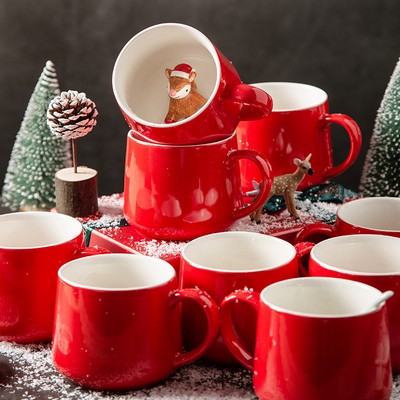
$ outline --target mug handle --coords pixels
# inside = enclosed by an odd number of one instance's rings
[[[263,206],[267,199],[273,182],[272,169],[269,163],[258,151],[249,149],[241,149],[239,150],[233,150],[227,154],[227,165],[228,169],[233,169],[238,161],[242,159],[246,159],[254,163],[261,173],[261,177],[260,191],[254,199],[252,203],[243,205],[234,209],[233,214],[233,218],[236,220],[248,216],[262,206]]]
[[[202,290],[193,288],[185,288],[181,289],[178,289],[170,293],[170,306],[175,307],[180,303],[184,301],[195,301],[201,308],[203,310],[207,320],[207,332],[203,341],[195,348],[189,351],[176,354],[174,362],[174,367],[179,367],[193,362],[202,356],[215,341],[219,330],[219,314],[218,307],[212,297]]]
[[[266,117],[271,113],[273,105],[273,101],[270,95],[261,89],[244,83],[240,83],[235,85],[230,85],[226,87],[223,93],[224,103],[227,107],[235,107],[240,109],[239,118],[241,120],[251,120],[260,119]]]
[[[234,327],[233,320],[233,306],[239,302],[243,302],[253,307],[258,315],[260,304],[260,293],[250,290],[243,289],[241,290],[237,290],[224,298],[220,306],[220,332],[225,344],[233,356],[246,368],[253,372],[254,370],[254,355],[246,348],[242,339],[238,335]]]
[[[301,259],[306,256],[308,256],[312,249],[316,244],[317,243],[309,242],[299,242],[301,243],[296,243],[294,246],[296,250],[298,262],[298,266],[299,276],[302,277],[307,277],[309,276],[309,272],[307,267],[305,267]]]
[[[342,173],[355,162],[360,151],[362,142],[362,137],[360,129],[357,123],[350,117],[346,115],[342,114],[328,114],[322,117],[322,122],[325,128],[332,123],[340,124],[346,131],[349,137],[350,141],[350,147],[349,152],[346,159],[340,164],[329,169],[324,172],[324,178],[328,180]]]
[[[82,249],[78,250],[74,256],[74,259],[76,259],[94,255],[103,254],[108,254],[112,252],[102,247],[98,247],[96,244],[96,246],[86,247]]]
[[[310,237],[314,235],[322,235],[330,238],[331,237],[337,236],[336,229],[334,225],[329,225],[325,223],[320,222],[318,223],[314,223],[306,226],[301,229],[296,235],[292,243],[295,244],[302,242],[310,241]]]

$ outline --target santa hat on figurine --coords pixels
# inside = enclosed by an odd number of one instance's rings
[[[191,65],[185,63],[181,63],[181,64],[176,65],[172,71],[170,76],[173,77],[178,77],[190,80],[193,80],[196,75],[196,70],[190,66]],[[190,79],[191,74],[192,74],[192,78]]]

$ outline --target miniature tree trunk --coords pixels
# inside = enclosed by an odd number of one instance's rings
[[[55,176],[56,211],[74,217],[85,217],[96,214],[98,210],[98,188],[97,171],[86,167],[81,166],[77,168],[77,173],[74,172],[74,168],[65,168],[58,171]]]

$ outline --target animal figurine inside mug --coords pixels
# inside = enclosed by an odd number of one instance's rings
[[[310,159],[312,154],[310,153],[303,161],[298,158],[294,158],[293,161],[297,168],[295,172],[291,174],[287,174],[275,177],[270,191],[268,196],[267,201],[274,195],[279,195],[283,196],[288,210],[290,214],[293,218],[298,219],[299,217],[296,207],[294,195],[297,188],[306,174],[312,175],[313,171],[311,167]],[[261,215],[263,207],[262,206],[250,215],[251,220],[259,224],[261,223]],[[257,182],[253,181],[254,191],[245,193],[251,196],[259,192],[260,186]]]
[[[196,84],[194,80],[197,74],[194,68],[193,68],[188,64],[182,63],[175,66],[173,70],[166,68],[165,73],[168,79],[168,94],[170,98],[169,109],[164,121],[164,123],[173,123],[187,118],[196,113],[207,101],[203,96],[198,93]]]

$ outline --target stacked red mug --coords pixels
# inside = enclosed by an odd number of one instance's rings
[[[231,63],[204,34],[190,26],[174,23],[154,25],[135,35],[122,49],[115,63],[112,80],[114,94],[122,113],[130,128],[127,140],[124,191],[124,212],[127,222],[149,237],[164,239],[185,240],[226,229],[238,219],[252,213],[265,202],[271,183],[271,171],[268,161],[257,151],[249,149],[238,150],[236,128],[240,121],[258,119],[268,116],[272,109],[272,98],[260,88],[242,83],[239,75]],[[246,204],[241,186],[240,163],[241,159],[249,160],[260,174],[263,188],[251,204]],[[175,106],[177,97],[186,102],[182,107],[189,107],[186,99],[197,94],[204,98],[200,106],[187,116],[176,120]],[[173,91],[170,76],[178,77],[183,85],[181,90]],[[176,98],[170,101],[171,92]]]

